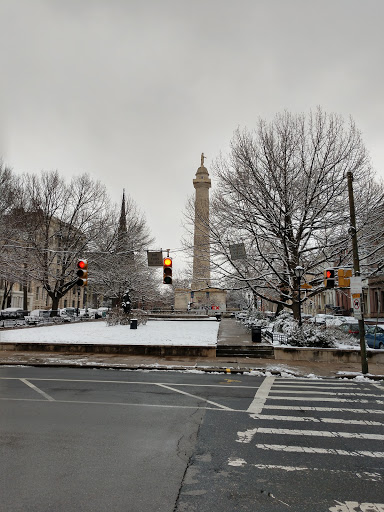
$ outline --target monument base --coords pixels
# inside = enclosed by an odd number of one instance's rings
[[[200,312],[204,311],[211,314],[222,312],[220,313],[226,312],[226,304],[227,292],[228,291],[216,288],[208,288],[196,291],[186,288],[175,289],[175,304],[174,306],[176,311],[198,311]]]

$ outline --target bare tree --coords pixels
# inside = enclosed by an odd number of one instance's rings
[[[15,235],[15,229],[10,217],[10,213],[17,205],[20,199],[20,189],[18,180],[10,168],[6,167],[0,160],[0,278],[2,293],[0,309],[4,309],[9,302],[14,284],[18,277],[19,268],[15,264],[13,242]]]
[[[229,155],[218,158],[214,167],[217,187],[212,200],[211,233],[211,250],[213,266],[218,276],[231,278],[237,288],[248,287],[259,297],[292,309],[297,319],[299,310],[298,283],[294,270],[298,266],[304,267],[306,277],[312,276],[312,295],[321,290],[322,270],[341,255],[348,253],[350,240],[348,235],[349,217],[346,172],[353,171],[360,210],[364,210],[368,189],[373,190],[370,162],[359,132],[351,118],[347,124],[340,116],[324,113],[320,108],[308,115],[294,115],[287,112],[277,115],[270,124],[260,119],[254,132],[236,130],[232,140]],[[232,259],[229,247],[238,243],[245,243],[247,259]]]
[[[107,213],[109,204],[105,187],[99,182],[95,182],[86,173],[75,177],[68,183],[55,171],[53,172],[43,172],[39,175],[28,175],[23,176],[24,201],[20,207],[12,211],[13,224],[18,230],[18,247],[19,261],[24,261],[25,273],[29,278],[41,283],[52,301],[52,309],[57,310],[59,301],[75,284],[75,264],[77,259],[84,257],[90,246],[103,236],[104,217]]]
[[[124,295],[128,290],[133,303],[151,302],[158,288],[155,283],[153,269],[148,268],[146,255],[146,251],[153,242],[145,217],[139,209],[135,202],[128,196],[125,201],[125,195],[120,213],[116,206],[109,212],[108,221],[104,223],[103,232],[103,237],[98,239],[89,256],[90,263],[94,269],[93,278],[93,290],[99,294],[112,299],[115,303],[120,304]]]

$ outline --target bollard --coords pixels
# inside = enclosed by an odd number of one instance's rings
[[[261,326],[252,326],[252,342],[259,343],[261,343]]]
[[[131,319],[130,325],[130,329],[137,329],[138,321],[137,319]]]

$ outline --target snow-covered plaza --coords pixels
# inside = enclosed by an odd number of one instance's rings
[[[105,321],[70,323],[72,324],[55,325],[0,331],[0,342],[56,343],[105,344],[186,346],[216,346],[218,331],[220,323],[213,319],[209,321],[169,321],[163,320],[159,321],[151,320],[145,325],[141,325],[135,330],[126,325],[107,326]]]

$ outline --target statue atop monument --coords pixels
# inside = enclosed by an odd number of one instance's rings
[[[205,158],[204,153],[201,153],[201,167],[204,167],[204,159],[206,159],[206,156]]]

